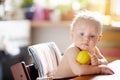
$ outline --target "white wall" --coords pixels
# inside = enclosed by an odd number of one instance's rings
[[[36,27],[32,28],[32,34],[31,41],[32,39],[32,44],[42,43],[43,42],[47,42],[54,41],[58,46],[61,52],[63,53],[64,51],[70,44],[72,42],[69,35],[69,27]]]

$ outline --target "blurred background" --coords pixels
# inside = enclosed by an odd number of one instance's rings
[[[95,11],[101,13],[104,26],[103,29],[103,37],[101,41],[98,45],[98,46],[103,54],[108,60],[110,62],[117,59],[120,59],[120,0],[0,0],[0,80],[13,80],[12,74],[10,70],[10,66],[22,61],[25,61],[26,65],[27,64],[33,63],[32,62],[31,58],[28,53],[27,48],[30,45],[46,42],[54,41],[58,46],[62,54],[64,51],[72,42],[69,36],[69,27],[74,16],[81,10],[88,10]]]

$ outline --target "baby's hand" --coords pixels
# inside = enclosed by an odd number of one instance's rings
[[[99,59],[94,55],[92,55],[91,58],[91,65],[99,65],[100,63]]]
[[[101,69],[100,74],[111,75],[115,73],[109,68],[105,65],[101,65],[99,66]]]

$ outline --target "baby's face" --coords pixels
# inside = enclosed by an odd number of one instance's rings
[[[73,31],[71,31],[71,34],[73,41],[77,47],[78,47],[83,50],[88,50],[88,51],[93,49],[99,41],[100,40],[100,36],[99,31],[97,26],[99,26],[94,22],[89,20],[85,21],[86,20],[80,20],[79,22],[77,21],[74,26]]]

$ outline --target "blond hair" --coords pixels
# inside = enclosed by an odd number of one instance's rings
[[[94,12],[86,10],[82,11],[81,11],[76,15],[71,24],[70,30],[73,30],[74,26],[78,20],[88,20],[96,22],[98,25],[98,27],[97,25],[100,35],[102,32],[102,25],[103,27],[102,22],[102,18],[101,14],[97,13],[99,12]]]

